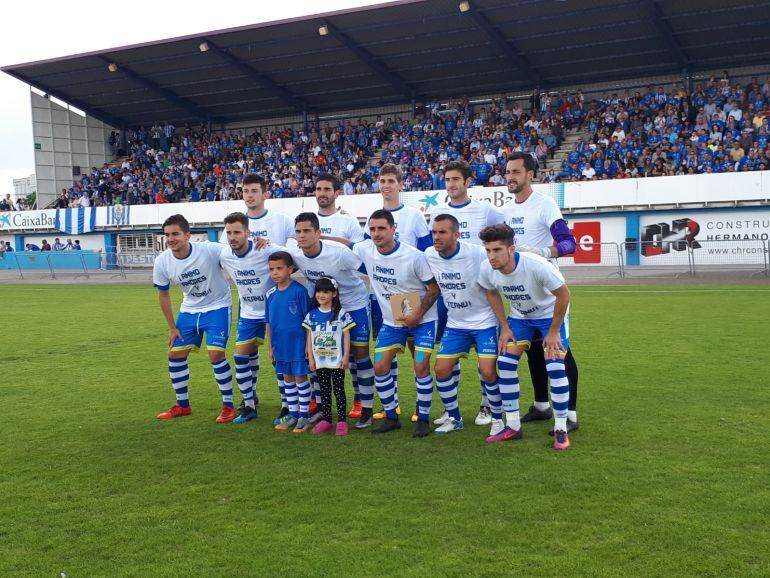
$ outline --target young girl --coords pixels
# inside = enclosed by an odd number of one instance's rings
[[[302,433],[310,430],[309,413],[309,405],[311,394],[311,388],[307,377],[310,372],[306,356],[304,333],[302,323],[308,310],[307,290],[303,285],[291,279],[294,268],[293,258],[286,252],[279,251],[270,255],[268,261],[270,277],[277,285],[266,293],[265,318],[270,360],[275,363],[275,372],[284,375],[285,395],[289,410],[289,417],[275,426],[276,430],[287,430],[293,428],[293,433]]]
[[[346,400],[344,385],[345,371],[347,369],[351,343],[349,330],[355,325],[349,314],[342,309],[338,293],[338,286],[336,281],[326,276],[315,281],[315,296],[303,324],[307,331],[306,346],[307,356],[311,370],[315,372],[321,388],[321,406],[323,418],[312,430],[316,434],[332,431],[332,390],[336,399],[338,421],[335,435],[342,436],[348,435]]]

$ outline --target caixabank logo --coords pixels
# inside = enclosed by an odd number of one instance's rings
[[[702,247],[695,239],[700,231],[700,225],[695,221],[689,218],[674,219],[670,224],[665,222],[653,224],[643,227],[641,237],[641,252],[643,256],[650,257],[669,253],[673,251],[685,251],[689,245],[693,250]]]

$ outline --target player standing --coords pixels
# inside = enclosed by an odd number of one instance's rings
[[[518,251],[529,252],[542,256],[556,266],[556,258],[573,254],[576,249],[575,240],[555,201],[549,196],[533,191],[531,184],[536,174],[536,165],[531,155],[523,153],[513,153],[508,158],[506,165],[506,178],[508,191],[516,197],[502,209],[507,223],[515,232]],[[529,367],[534,389],[535,399],[527,414],[522,417],[523,422],[552,419],[552,412],[548,403],[548,374],[542,346],[530,348],[527,354]],[[567,349],[564,361],[570,385],[568,431],[578,430],[576,408],[578,385],[578,369],[571,350]]]
[[[458,221],[460,241],[481,246],[482,242],[479,238],[479,232],[487,226],[505,222],[504,215],[489,203],[469,199],[468,190],[473,181],[473,172],[467,161],[461,159],[447,163],[444,167],[444,176],[448,202],[440,206],[430,214],[435,215],[448,214],[453,216]],[[475,425],[487,425],[491,423],[492,418],[486,394],[488,384],[485,384],[480,370],[479,376],[481,388],[481,400],[479,412],[475,419]],[[438,339],[440,340],[447,322],[447,312],[442,300],[439,300],[438,307],[439,318],[438,329]],[[460,368],[458,359],[458,364],[454,371],[459,375]]]
[[[368,222],[370,240],[355,244],[353,250],[365,264],[377,300],[382,312],[383,324],[377,338],[374,367],[376,388],[386,413],[386,418],[383,424],[374,429],[372,433],[385,433],[402,427],[398,418],[398,384],[391,375],[391,364],[397,353],[404,348],[409,337],[414,339],[414,368],[417,393],[418,419],[414,437],[424,437],[430,433],[429,416],[433,386],[433,380],[430,370],[430,357],[435,345],[436,323],[437,316],[435,302],[439,294],[439,289],[423,254],[415,248],[396,240],[396,226],[392,212],[386,209],[379,209],[371,215]],[[390,301],[393,295],[417,293],[420,301],[415,310],[396,320],[391,309]]]
[[[259,175],[255,173],[248,173],[243,180],[243,200],[246,206],[246,213],[249,220],[250,239],[256,242],[258,238],[269,239],[271,243],[281,246],[286,246],[288,239],[294,237],[294,227],[291,218],[276,212],[270,212],[264,207],[268,192],[265,180]],[[258,349],[250,357],[250,365],[253,376],[255,387],[258,379],[259,365]],[[282,402],[282,406],[286,406],[283,377],[280,373],[275,373]],[[220,238],[220,243],[225,244],[229,243],[224,230]],[[255,388],[255,400],[258,404],[258,396]]]
[[[327,277],[337,281],[340,302],[355,324],[350,330],[351,348],[351,357],[356,363],[360,399],[362,406],[360,418],[355,428],[364,429],[371,426],[374,391],[374,371],[369,352],[370,329],[368,301],[368,292],[364,283],[357,273],[362,265],[362,260],[346,246],[332,241],[322,241],[318,217],[313,213],[300,213],[295,219],[295,231],[298,247],[289,249],[295,264],[303,273],[308,281],[308,294],[315,294],[314,281]]]
[[[498,363],[499,385],[507,426],[503,431],[486,439],[491,442],[521,439],[522,434],[520,425],[518,363],[523,352],[533,347],[543,347],[549,380],[555,422],[554,431],[554,449],[567,450],[570,445],[567,429],[567,413],[569,385],[565,370],[564,357],[569,347],[569,324],[565,321],[570,299],[570,293],[559,270],[543,258],[527,252],[515,252],[513,230],[506,224],[489,226],[481,232],[489,261],[482,265],[478,283],[487,290],[487,297],[501,325]],[[506,321],[501,295],[508,300],[510,307],[509,315]],[[539,333],[543,336],[542,345],[533,342],[533,338]]]
[[[177,403],[167,411],[158,415],[157,419],[168,419],[191,414],[188,391],[189,371],[187,359],[191,350],[197,350],[202,343],[204,333],[209,357],[223,402],[222,411],[215,421],[222,423],[232,421],[236,414],[233,403],[232,370],[224,355],[230,328],[231,296],[229,284],[220,267],[219,258],[222,248],[220,244],[207,242],[190,243],[190,226],[184,216],[178,214],[168,217],[162,225],[168,248],[155,259],[153,270],[153,284],[158,289],[159,305],[169,327],[169,372],[172,386],[175,391]],[[183,297],[178,316],[174,321],[169,290],[172,281],[182,289]]]
[[[401,203],[400,196],[403,185],[403,173],[397,165],[390,163],[386,163],[381,167],[378,179],[378,183],[383,201],[383,209],[391,213],[396,227],[395,240],[423,251],[433,244],[425,217],[421,212],[414,208]],[[376,340],[383,321],[383,317],[379,302],[371,291],[370,308],[372,335]],[[391,373],[394,383],[398,382],[398,366],[397,359],[394,355],[392,362]],[[335,237],[328,237],[332,240],[352,245],[347,239]],[[385,418],[385,412],[379,412],[373,415],[373,419],[381,419]],[[412,417],[413,422],[417,421],[418,411],[416,410]],[[400,415],[400,406],[397,405],[397,410]],[[414,348],[410,339],[410,349]],[[369,237],[366,231],[365,236]]]
[[[272,245],[258,250],[249,235],[249,219],[244,213],[236,212],[227,216],[224,221],[229,246],[223,247],[220,256],[220,263],[235,284],[239,295],[239,315],[237,329],[236,351],[234,357],[237,384],[242,394],[244,402],[238,409],[234,423],[245,423],[257,417],[255,404],[257,380],[251,369],[251,359],[258,356],[258,348],[265,340],[265,309],[266,293],[274,284],[269,275],[268,257],[279,249]],[[278,418],[278,423],[289,411],[285,406]]]
[[[498,347],[498,321],[487,299],[485,290],[478,284],[480,269],[487,259],[485,250],[479,246],[459,241],[460,229],[457,219],[450,214],[437,214],[432,221],[433,247],[426,249],[425,256],[441,291],[448,313],[447,326],[442,337],[435,363],[436,386],[446,409],[445,413],[433,423],[441,424],[436,433],[447,433],[464,428],[457,400],[459,376],[459,371],[455,371],[459,358],[467,356],[471,346],[475,346],[478,356],[478,367],[492,405],[493,425],[490,435],[497,435],[503,428],[500,395],[497,382],[496,364]]]

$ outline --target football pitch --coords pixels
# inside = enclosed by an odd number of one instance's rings
[[[480,392],[472,357],[465,361],[460,392],[465,431],[413,440],[408,416],[401,431],[381,436],[355,430],[346,438],[277,432],[271,426],[280,404],[265,353],[261,359],[259,420],[243,425],[214,423],[222,402],[204,352],[190,356],[192,416],[161,422],[154,417],[173,403],[165,351],[167,331],[151,286],[83,285],[5,285],[0,395],[0,576],[191,576],[354,575],[358,576],[679,575],[770,575],[770,456],[761,436],[768,431],[770,285],[574,287],[571,342],[580,370],[579,430],[571,435],[572,448],[563,454],[552,451],[547,423],[525,424],[523,441],[485,445],[488,428],[474,426]],[[401,356],[400,396],[406,415],[414,406],[414,384],[408,358]],[[523,362],[521,406],[526,411],[533,391]],[[432,418],[442,411],[435,392]]]

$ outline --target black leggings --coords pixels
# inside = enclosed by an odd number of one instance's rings
[[[320,368],[315,372],[321,388],[321,407],[323,418],[327,421],[332,422],[332,391],[336,400],[338,421],[345,421],[347,416],[346,397],[344,385],[345,374],[345,370],[339,369]]]
[[[527,352],[527,359],[534,390],[535,397],[535,401],[542,402],[549,402],[548,385],[548,376],[545,364],[544,351],[542,345],[542,341],[537,341],[533,341],[530,348]],[[568,409],[574,411],[576,410],[578,386],[578,369],[570,348],[565,357],[565,369],[569,383],[569,398]]]

